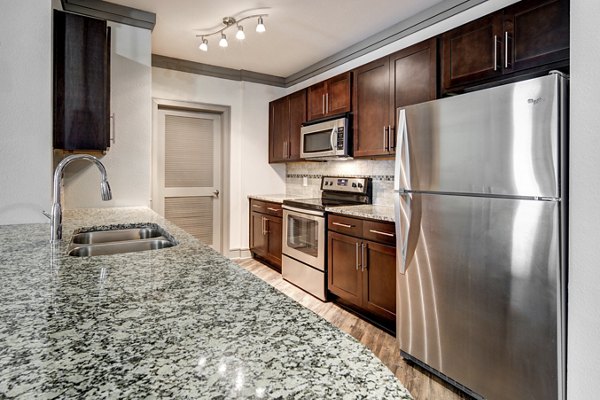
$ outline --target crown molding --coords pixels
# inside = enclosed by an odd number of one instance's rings
[[[244,81],[280,87],[286,87],[285,78],[281,77],[244,70],[240,70],[200,63],[187,60],[180,59],[154,54],[152,54],[152,66],[155,67],[208,76],[238,81]]]
[[[100,0],[61,0],[63,10],[76,13],[101,19],[113,21],[137,27],[153,30],[156,23],[156,14],[154,13],[120,5]]]

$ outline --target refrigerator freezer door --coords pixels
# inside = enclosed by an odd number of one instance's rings
[[[397,218],[400,234],[408,235],[408,239],[399,238],[399,246],[405,242],[405,272],[397,277],[397,334],[401,350],[486,398],[493,399],[536,399],[555,400],[559,398],[562,366],[558,348],[561,342],[559,301],[560,296],[559,202],[427,194],[397,194]]]
[[[465,193],[534,197],[559,197],[560,145],[560,135],[562,130],[561,95],[565,89],[565,80],[561,76],[553,74],[543,77],[406,107],[404,116],[398,108],[398,147],[396,157],[396,177],[395,188],[413,191]]]

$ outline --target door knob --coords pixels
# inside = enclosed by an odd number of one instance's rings
[[[215,190],[213,193],[214,197],[218,198],[220,193],[219,190]]]

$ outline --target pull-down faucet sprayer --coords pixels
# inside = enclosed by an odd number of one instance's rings
[[[97,165],[101,175],[101,184],[100,182],[101,197],[104,202],[112,199],[111,190],[107,178],[106,170],[104,166],[96,157],[85,154],[78,154],[76,155],[71,155],[65,158],[59,163],[54,172],[53,191],[54,200],[51,215],[51,236],[50,240],[53,244],[59,242],[62,238],[62,211],[60,193],[62,182],[63,172],[67,165],[76,160],[87,160]]]

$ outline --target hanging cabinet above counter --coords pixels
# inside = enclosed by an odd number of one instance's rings
[[[53,87],[53,149],[73,151],[81,150],[92,151],[106,151],[110,144],[110,30],[106,21],[54,10],[54,43],[53,52],[54,56]]]

